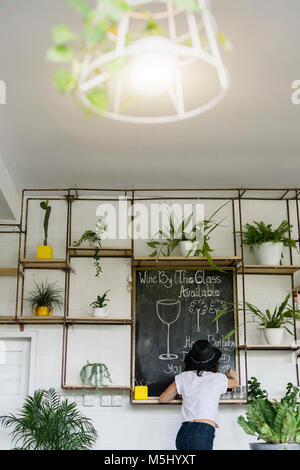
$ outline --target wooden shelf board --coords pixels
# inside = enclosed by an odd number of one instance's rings
[[[16,277],[18,274],[21,275],[23,274],[22,271],[19,271],[18,268],[14,267],[15,268],[7,267],[0,267],[0,276],[3,277]]]
[[[63,385],[62,388],[66,390],[96,390],[94,389],[101,390],[129,390],[132,388],[128,385],[129,386],[123,385],[118,385],[100,386],[94,387],[90,386],[74,385]]]
[[[99,250],[99,256],[103,258],[107,257],[126,258],[131,258],[132,254],[132,250],[129,248],[114,248],[101,247]],[[97,248],[98,247],[80,247],[68,246],[69,257],[93,257]]]
[[[278,274],[282,275],[287,274],[292,274],[299,270],[300,266],[292,265],[279,265],[275,266],[259,265],[245,265],[244,268],[244,273],[247,274]],[[242,274],[243,271],[242,266],[239,266],[237,270],[237,274]]]
[[[136,399],[131,400],[131,404],[150,405],[156,404],[163,405],[181,405],[183,401],[179,400],[173,400],[167,403],[159,403],[159,399],[154,399],[150,398],[147,400],[134,400]],[[247,404],[247,400],[245,399],[229,399],[227,400],[220,400],[219,403],[221,405],[233,405],[231,404],[239,405],[243,405]]]
[[[127,325],[132,324],[132,319],[130,318],[112,318],[114,317],[107,318],[85,317],[66,317],[66,320],[65,318],[66,323],[75,324],[114,324]]]
[[[70,269],[70,266],[65,259],[40,259],[32,258],[34,259],[27,258],[25,259],[21,259],[20,262],[23,265],[24,269],[58,269],[63,270]]]
[[[30,324],[63,324],[64,322],[64,317],[62,316],[41,317],[35,316],[18,316],[17,318],[19,323]]]
[[[246,346],[247,350],[273,350],[284,351],[286,350],[291,351],[295,351],[299,349],[300,349],[300,345],[274,345],[262,344],[260,345],[248,345]],[[246,345],[242,345],[237,348],[240,350],[244,350]]]
[[[148,267],[155,266],[170,266],[178,264],[178,265],[191,266],[207,267],[211,267],[208,261],[205,257],[195,256],[188,257],[182,256],[176,256],[162,257],[158,259],[148,256],[146,257],[135,257],[133,261],[133,266],[144,266]],[[219,256],[221,257],[213,257],[213,262],[219,267],[233,267],[237,265],[241,260],[241,258],[236,256],[229,257]]]
[[[0,316],[0,324],[15,324],[16,322],[15,316]]]

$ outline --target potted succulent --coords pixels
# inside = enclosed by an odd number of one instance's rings
[[[96,442],[97,433],[90,418],[85,417],[77,408],[77,403],[66,400],[61,400],[59,395],[54,389],[44,390],[39,389],[35,391],[33,396],[28,396],[19,414],[15,415],[11,414],[0,417],[0,424],[6,428],[12,428],[11,435],[16,446],[15,450],[87,450],[93,447]]]
[[[211,256],[213,249],[209,246],[210,234],[224,221],[215,222],[212,218],[229,202],[227,202],[217,209],[209,218],[199,222],[192,226],[192,228],[188,230],[190,224],[194,213],[191,213],[176,226],[171,215],[169,218],[169,228],[166,230],[159,230],[155,237],[149,242],[147,242],[147,245],[154,250],[150,256],[158,258],[161,256],[170,256],[175,249],[179,246],[182,255],[187,257],[190,256],[204,256],[208,261],[211,267],[215,269],[220,270],[215,264]],[[156,236],[160,236],[157,241]]]
[[[243,416],[239,416],[237,421],[246,433],[252,436],[256,436],[257,440],[261,440],[265,442],[250,443],[249,445],[251,450],[300,450],[300,404],[296,402],[299,395],[299,389],[290,383],[287,384],[285,396],[279,401],[269,401],[267,391],[261,390],[260,383],[253,376],[249,382],[249,394],[250,402],[247,406],[246,411],[246,418]]]
[[[288,325],[294,326],[293,320],[300,320],[300,310],[296,309],[291,305],[288,304],[291,294],[288,294],[279,307],[275,307],[272,313],[269,309],[262,310],[247,301],[245,304],[245,312],[253,315],[253,321],[257,323],[263,329],[266,341],[271,345],[280,345],[282,341],[283,333],[284,328],[289,334],[293,335],[292,331],[288,327]],[[218,315],[211,321],[214,322],[227,313],[237,311],[243,311],[244,309],[243,303],[225,303],[223,307],[219,311]],[[232,335],[235,331],[234,329],[223,338],[226,339]]]
[[[98,295],[96,300],[92,303],[90,305],[93,309],[93,316],[99,318],[103,318],[108,316],[109,312],[109,308],[107,302],[111,302],[110,301],[107,297],[107,293],[110,291],[108,289],[102,296]]]
[[[47,280],[39,285],[35,282],[36,288],[30,292],[25,300],[31,304],[32,310],[33,315],[44,317],[51,316],[55,307],[62,308],[64,304],[63,297],[61,289],[56,287],[56,282],[49,284]]]
[[[101,363],[91,363],[87,362],[82,368],[80,372],[80,376],[83,387],[87,385],[96,388],[101,386],[102,387],[109,386],[112,382],[111,376],[108,368],[105,364]]]
[[[53,250],[52,246],[48,245],[48,231],[49,221],[51,210],[51,206],[49,206],[49,202],[48,200],[40,202],[40,207],[45,211],[44,220],[44,241],[43,245],[39,245],[37,248],[37,258],[40,259],[52,259],[53,257]]]
[[[243,244],[248,245],[254,253],[258,263],[261,265],[272,265],[274,266],[282,264],[283,252],[283,247],[285,246],[297,248],[296,241],[291,239],[290,234],[293,227],[285,219],[276,229],[273,229],[271,224],[266,225],[263,221],[258,222],[253,221],[253,225],[249,223],[245,225],[246,231],[243,232]]]

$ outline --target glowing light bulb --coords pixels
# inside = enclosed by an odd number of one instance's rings
[[[176,71],[176,63],[177,59],[174,46],[171,40],[161,37],[146,37],[135,42],[136,51],[131,60],[131,67],[130,71],[131,77],[131,82],[138,93],[151,95],[155,95],[166,92],[172,85]]]

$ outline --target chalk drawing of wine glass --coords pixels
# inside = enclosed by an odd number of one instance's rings
[[[219,314],[221,309],[226,306],[226,303],[224,301],[216,300],[212,300],[210,304],[209,313],[213,315],[213,317],[214,317]],[[217,319],[215,323],[216,325],[216,333],[220,332],[219,331],[219,320]]]
[[[180,301],[172,299],[165,299],[163,300],[158,300],[156,303],[156,311],[158,316],[162,323],[167,324],[167,352],[160,355],[159,359],[163,360],[167,360],[178,359],[178,355],[170,353],[169,347],[170,339],[170,325],[174,323],[178,320],[180,313],[181,309],[181,305]]]
[[[208,308],[207,304],[202,299],[199,299],[192,301],[189,307],[189,311],[192,315],[197,314],[196,332],[200,333],[200,315],[204,316],[207,312]]]

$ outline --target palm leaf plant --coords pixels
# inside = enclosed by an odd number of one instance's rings
[[[267,391],[261,390],[260,383],[253,377],[248,381],[249,387],[249,394],[250,402],[247,406],[246,411],[246,418],[243,416],[239,416],[237,422],[248,435],[256,436],[258,440],[262,439],[267,443],[277,444],[284,443],[300,443],[300,404],[296,402],[299,395],[299,389],[290,383],[287,384],[285,396],[279,401],[269,401]]]
[[[76,402],[70,402],[66,399],[61,401],[59,394],[52,388],[48,390],[38,390],[34,392],[33,396],[28,396],[23,406],[18,415],[11,414],[0,417],[0,424],[6,428],[12,428],[10,435],[16,448],[22,450],[87,450],[93,447],[96,441],[97,433],[90,419],[86,417],[78,410]]]
[[[190,241],[196,243],[196,248],[189,251],[187,256],[190,256],[193,252],[195,256],[204,256],[208,261],[212,268],[222,271],[213,261],[211,254],[213,251],[209,244],[211,233],[220,226],[225,219],[225,217],[217,222],[214,219],[215,215],[229,202],[227,202],[213,212],[213,214],[208,218],[194,224],[191,229],[188,229],[194,213],[191,213],[177,225],[175,222],[171,214],[169,217],[169,228],[163,230],[159,230],[152,240],[146,244],[153,250],[150,256],[157,259],[161,256],[170,256],[181,241]]]
[[[292,331],[288,327],[288,325],[294,325],[293,320],[300,320],[300,310],[295,308],[288,303],[292,294],[287,294],[282,303],[274,308],[272,313],[269,309],[262,310],[248,302],[245,302],[245,306],[242,302],[226,302],[224,306],[220,309],[218,313],[211,322],[215,322],[218,320],[224,315],[232,313],[236,311],[244,311],[253,315],[252,322],[258,323],[260,328],[278,328],[283,327],[288,333],[292,335]],[[227,339],[235,333],[236,329],[234,329],[225,335],[224,339]]]
[[[62,308],[64,304],[64,300],[61,288],[56,287],[56,282],[51,283],[47,281],[43,281],[39,284],[34,281],[35,285],[35,289],[28,293],[28,297],[24,299],[31,304],[32,309],[35,309],[39,307],[48,307],[49,311],[53,307]]]

